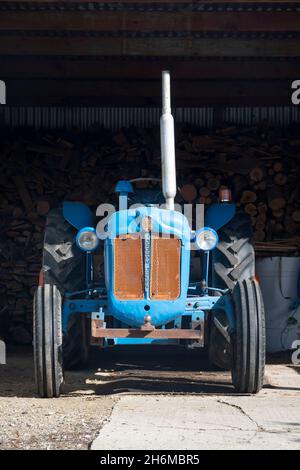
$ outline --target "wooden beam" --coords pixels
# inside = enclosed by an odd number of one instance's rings
[[[14,30],[81,31],[106,31],[120,32],[124,31],[137,32],[168,31],[176,31],[199,32],[204,31],[249,32],[300,31],[300,11],[289,11],[271,12],[265,11],[257,12],[253,11],[235,12],[228,11],[218,12],[179,11],[175,12],[155,12],[147,11],[143,12],[127,11],[96,11],[45,11],[1,12],[0,19],[0,30],[5,31]]]
[[[194,2],[187,0],[151,0],[151,3],[156,4],[169,4],[167,3],[176,4],[176,3],[183,4],[189,4],[193,3],[208,4],[210,5],[215,4],[224,4],[229,3],[228,0],[194,0]],[[281,4],[287,3],[299,3],[300,0],[294,0],[291,2],[291,0],[231,0],[230,4],[250,4],[258,5],[266,3],[276,4],[277,3]],[[135,2],[132,0],[122,0],[120,3],[120,0],[110,0],[106,1],[98,0],[72,0],[72,3],[76,3],[87,4],[91,3],[112,4],[128,3],[131,4]],[[39,3],[41,4],[45,3],[50,4],[61,4],[63,0],[35,0],[35,3]],[[15,3],[14,1],[0,0],[0,4],[3,3],[7,4],[10,3]],[[28,3],[33,4],[32,0],[22,0],[22,3]],[[142,4],[146,4],[149,2],[143,0],[138,3]]]
[[[121,106],[122,105],[140,106],[153,105],[160,105],[161,97],[160,80],[141,80],[137,81],[131,80],[35,80],[7,80],[7,104],[14,104],[68,104],[80,104],[84,103]],[[173,106],[193,106],[225,104],[229,105],[244,104],[255,104],[262,103],[275,105],[283,104],[290,105],[291,83],[287,80],[245,80],[241,81],[227,80],[173,80],[172,84]]]
[[[269,38],[265,39],[215,38],[126,38],[88,37],[37,37],[17,35],[2,35],[0,43],[0,55],[48,55],[55,56],[59,55],[82,56],[172,56],[215,57],[300,57],[300,38],[278,39]]]
[[[156,80],[58,80],[27,80],[19,79],[6,81],[8,95],[11,90],[19,96],[31,94],[32,93],[37,96],[42,96],[46,93],[50,95],[56,94],[76,96],[105,96],[109,94],[116,96],[161,96],[161,88],[160,77]],[[272,93],[275,89],[281,95],[285,95],[290,92],[290,82],[287,80],[243,80],[217,80],[172,80],[172,93],[174,97],[178,96],[185,97],[200,97],[208,93],[211,96],[221,95],[225,92],[236,95],[246,95],[249,93],[259,95],[268,94],[269,89]]]
[[[33,78],[73,79],[157,79],[165,67],[171,71],[173,79],[212,79],[216,78],[223,79],[298,79],[300,75],[300,59],[286,60],[227,60],[187,58],[155,58],[151,60],[142,57],[138,58],[129,57],[113,58],[66,58],[46,57],[42,58],[29,56],[21,57],[7,57],[1,56],[0,61],[1,79],[10,79],[22,77],[24,79]]]
[[[61,106],[61,107],[70,106],[93,107],[91,106],[104,107],[116,107],[120,108],[125,107],[131,107],[140,108],[145,107],[149,108],[153,107],[160,108],[161,104],[161,99],[157,98],[145,98],[127,97],[121,98],[92,96],[90,97],[63,97],[65,96],[43,97],[24,96],[21,98],[13,96],[10,100],[10,106],[42,107]],[[245,97],[231,96],[230,98],[225,96],[216,97],[212,100],[210,97],[177,99],[176,104],[177,107],[197,108],[202,107],[244,107],[263,107],[290,106],[290,100],[282,96],[249,96]]]

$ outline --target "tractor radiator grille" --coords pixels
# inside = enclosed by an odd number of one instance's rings
[[[144,298],[144,285],[142,243],[141,237],[129,235],[122,235],[122,237],[116,238],[114,242],[114,293],[116,297],[121,300],[136,300]]]
[[[151,270],[150,293],[150,298],[154,300],[176,300],[180,295],[180,267],[181,241],[176,238],[163,238],[152,238],[151,251]]]
[[[114,296],[120,300],[139,300],[144,298],[145,284],[145,276],[148,276],[149,270],[144,267],[145,262],[150,263],[150,288],[149,297],[153,300],[176,300],[180,295],[181,240],[176,237],[166,238],[160,237],[156,234],[152,234],[151,239],[151,260],[147,261],[143,254],[143,241],[141,237],[136,235],[123,235],[115,239],[114,244]]]

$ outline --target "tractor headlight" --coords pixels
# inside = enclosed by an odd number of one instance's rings
[[[217,233],[214,229],[206,227],[204,227],[196,232],[195,237],[195,241],[197,246],[200,250],[207,251],[212,250],[217,246],[218,242],[218,237]]]
[[[99,243],[99,240],[97,236],[96,231],[94,228],[90,227],[85,227],[79,231],[76,237],[76,241],[77,245],[81,250],[89,252],[94,251],[97,247]]]

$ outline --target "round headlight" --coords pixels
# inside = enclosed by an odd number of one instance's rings
[[[76,239],[77,246],[82,250],[88,252],[93,251],[97,248],[99,241],[95,229],[91,227],[85,227],[78,232]]]
[[[195,240],[196,244],[200,250],[207,251],[214,249],[217,246],[218,242],[218,236],[216,231],[211,228],[205,227],[196,232],[195,236]]]

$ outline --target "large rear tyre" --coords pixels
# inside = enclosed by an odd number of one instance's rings
[[[247,214],[239,211],[232,220],[219,231],[219,242],[212,254],[213,268],[213,284],[215,287],[226,288],[233,290],[238,281],[246,279],[252,279],[255,275],[255,253],[251,242],[252,232],[252,228],[250,219]]]
[[[253,279],[255,275],[255,256],[254,249],[251,243],[252,229],[250,218],[244,213],[239,211],[232,220],[219,231],[219,242],[216,248],[212,253],[212,285],[219,288],[233,290],[238,281]],[[211,312],[209,319],[209,336],[208,355],[210,363],[224,370],[230,370],[231,366],[229,345],[224,337],[216,327],[215,320],[216,318],[225,329],[228,325],[226,317],[222,312]]]
[[[62,301],[59,290],[54,286],[47,284],[42,286],[38,287],[34,297],[33,334],[34,357],[35,369],[35,375],[38,393],[40,397],[47,398],[59,397],[63,382],[62,347],[61,308]]]
[[[54,209],[48,213],[44,241],[42,274],[43,272],[43,283],[57,286],[63,297],[65,291],[78,291],[84,288],[85,272],[85,258],[83,252],[78,249],[75,241],[76,231],[64,218],[61,209]],[[88,347],[86,338],[85,317],[78,314],[71,315],[68,327],[68,331],[63,336],[63,360],[65,369],[73,369],[83,365],[87,362],[88,354]]]
[[[236,325],[236,331],[231,337],[232,359],[232,380],[235,390],[240,393],[247,393],[254,394],[259,392],[263,386],[265,363],[265,348],[266,344],[265,331],[265,318],[263,302],[260,287],[255,279],[238,282],[233,292],[233,297]]]

